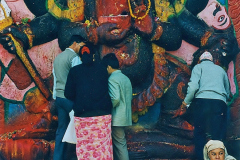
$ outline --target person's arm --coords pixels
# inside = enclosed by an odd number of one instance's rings
[[[193,99],[195,94],[199,88],[199,84],[201,76],[201,68],[199,66],[195,66],[192,71],[191,78],[190,77],[190,82],[188,84],[187,94],[184,100],[184,102],[186,105],[190,104]]]
[[[182,115],[185,114],[186,110],[188,106],[192,101],[195,95],[195,94],[199,88],[199,84],[201,76],[201,68],[199,66],[195,66],[192,71],[191,76],[189,84],[188,82],[187,94],[184,100],[179,108],[179,109],[176,110],[174,116],[171,118],[174,118]]]
[[[109,88],[109,92],[113,106],[113,107],[117,107],[119,105],[120,101],[120,90],[119,85],[114,79],[110,79],[109,77],[109,84],[108,82]]]
[[[70,69],[70,71],[68,75],[67,80],[65,87],[64,96],[68,99],[72,101],[75,101],[76,95],[76,88],[74,76],[73,76],[74,74],[72,69]]]
[[[230,89],[230,85],[229,80],[227,74],[225,74],[224,77],[224,86],[227,94],[227,98],[226,96],[227,100],[230,98],[230,92],[231,94]]]
[[[52,71],[53,75],[53,89],[52,96],[55,101],[56,98],[56,76],[54,71],[54,67]]]

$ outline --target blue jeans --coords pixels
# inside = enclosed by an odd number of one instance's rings
[[[56,133],[55,143],[55,147],[54,151],[53,160],[62,160],[67,159],[66,154],[67,156],[66,149],[67,144],[66,142],[62,142],[63,137],[70,121],[69,113],[72,109],[73,105],[73,102],[67,99],[63,98],[57,97],[55,102],[58,112],[58,127]]]

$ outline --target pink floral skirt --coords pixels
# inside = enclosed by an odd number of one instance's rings
[[[111,133],[111,115],[103,115],[105,116],[87,117],[74,117],[74,119],[76,134],[77,139],[76,150],[78,160],[112,160],[113,158],[112,142]]]

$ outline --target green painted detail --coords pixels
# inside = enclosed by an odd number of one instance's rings
[[[49,13],[53,16],[58,19],[62,19],[63,18],[56,15],[50,10],[49,11],[48,4],[48,0],[47,0],[45,4],[46,7]],[[67,10],[70,8],[63,9],[65,8],[62,8],[60,4],[56,3],[56,0],[54,0],[55,4],[62,10]],[[65,19],[70,21],[72,20],[69,19]]]
[[[62,10],[68,10],[70,9],[66,6],[61,5],[58,1],[57,3],[57,0],[54,0],[54,2],[56,5],[57,6]],[[47,0],[45,5],[46,5],[47,10],[48,8],[48,1],[50,0]],[[67,0],[67,1],[68,1],[69,0]]]
[[[174,4],[174,8],[177,15],[181,14],[185,8],[185,5],[187,0],[175,0],[173,6]]]
[[[0,94],[0,99],[1,99],[5,102],[3,103],[9,102],[7,103],[20,104],[24,104],[24,102],[23,101],[19,101],[8,99],[4,97],[1,95]]]
[[[3,80],[5,75],[8,71],[10,66],[11,66],[12,62],[12,59],[8,65],[8,67],[5,67],[2,61],[1,60],[0,58],[1,73],[1,77],[0,81],[0,85]]]
[[[23,98],[23,103],[26,98],[26,95],[30,92],[32,92],[37,89],[39,88],[36,86],[28,90],[25,94]]]
[[[239,90],[238,83],[236,77],[236,69],[234,66],[234,81],[236,88],[236,92],[233,96],[233,97],[230,102],[227,103],[228,106],[232,105],[237,98],[238,98],[239,94]],[[236,63],[234,59],[233,63],[235,63],[233,65],[235,66]]]
[[[170,56],[176,59],[180,62],[186,65],[186,67],[187,65],[189,69],[189,67],[186,62],[186,61],[181,58],[166,52],[165,54]]]
[[[6,124],[8,121],[9,105],[9,103],[8,102],[4,102],[4,120]]]

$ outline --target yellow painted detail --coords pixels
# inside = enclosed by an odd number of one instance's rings
[[[27,110],[33,112],[40,112],[43,110],[39,110],[43,108],[41,106],[46,103],[47,103],[47,100],[46,99],[42,94],[38,88],[36,88],[33,90],[28,91],[26,95],[25,94],[25,98],[24,103]]]
[[[132,115],[132,121],[135,123],[139,122],[138,121],[138,112],[134,112]]]
[[[169,17],[174,16],[175,14],[174,8],[173,7],[168,0],[155,0],[155,5],[156,15],[160,20],[162,22],[167,22]]]
[[[141,115],[145,115],[148,111],[148,107],[145,108],[145,109],[139,112],[138,111],[138,115],[143,116]]]
[[[13,22],[12,18],[10,17],[8,17],[0,21],[0,30],[2,30],[7,27],[11,25]]]
[[[32,68],[30,63],[26,57],[23,50],[22,46],[20,45],[18,41],[16,41],[16,39],[10,34],[8,34],[9,38],[10,36],[16,48],[17,54],[22,61],[25,65],[27,68],[29,72],[33,78],[36,77],[36,73],[34,69]]]
[[[138,17],[134,15],[131,7],[130,0],[128,0],[129,9],[131,17],[135,18],[136,19],[142,20],[143,19],[147,16],[150,10],[151,6],[151,0],[148,0],[148,7],[146,12],[143,16],[139,17]]]
[[[54,15],[55,17],[60,18],[67,19],[71,21],[72,22],[78,22],[83,20],[84,18],[84,1],[82,0],[68,0],[68,9],[62,9],[56,4],[54,0],[48,0],[47,2],[47,6],[50,13]]]
[[[85,23],[88,27],[92,24],[91,23],[89,20],[86,20]]]
[[[0,21],[0,30],[2,30],[7,27],[9,26],[13,23],[13,19],[11,17],[7,17],[6,11],[5,10],[3,6],[2,5],[1,3],[0,6],[2,9],[4,13],[5,19],[1,20]]]
[[[144,110],[135,112],[132,114],[132,121],[135,123],[137,123],[139,119],[137,118],[140,116],[141,116],[145,115],[148,111],[148,107],[147,106]]]
[[[161,47],[160,47],[157,45],[153,43],[152,44],[152,50],[154,54],[165,54],[165,49]]]
[[[19,42],[10,34],[8,34],[9,38],[10,36],[16,48],[16,51],[18,56],[21,60],[28,71],[33,79],[35,83],[41,91],[46,98],[48,99],[51,95],[50,91],[48,89],[45,85],[41,78],[37,73],[35,69],[34,69],[27,56]]]
[[[29,48],[32,48],[33,44],[33,38],[35,37],[32,32],[30,28],[28,27],[24,30],[23,31],[27,36],[29,40]]]
[[[186,0],[176,0],[175,4],[174,8],[175,6],[175,10],[177,14],[179,13],[183,10]]]

